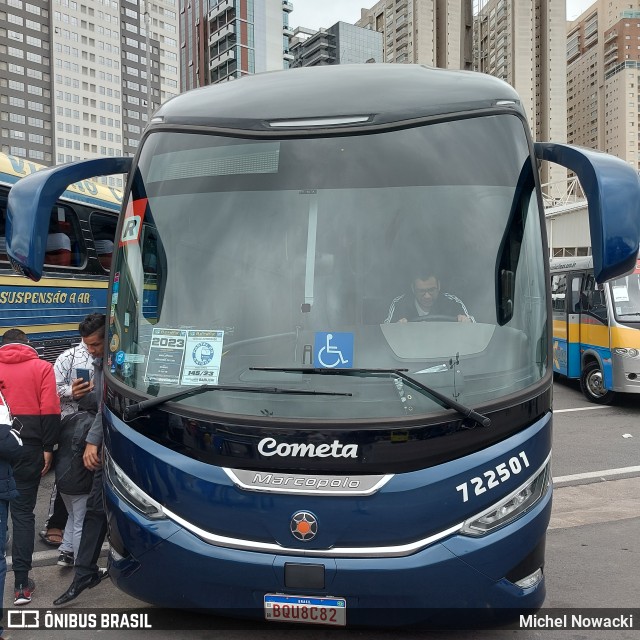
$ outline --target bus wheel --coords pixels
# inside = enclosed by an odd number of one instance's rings
[[[604,378],[603,373],[599,365],[596,361],[591,361],[584,366],[580,380],[581,389],[585,397],[590,401],[599,404],[609,404],[614,400],[615,392],[608,390],[604,387]]]

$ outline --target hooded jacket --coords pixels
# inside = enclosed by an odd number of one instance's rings
[[[60,428],[60,405],[53,368],[51,364],[39,358],[37,352],[30,345],[19,343],[10,343],[0,347],[0,387],[15,419],[19,421],[20,436],[24,444],[42,446],[44,451],[52,451],[57,442]]]

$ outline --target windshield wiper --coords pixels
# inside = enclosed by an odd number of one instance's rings
[[[123,412],[123,419],[128,420],[135,418],[143,411],[150,408],[178,398],[184,398],[208,391],[232,391],[272,394],[309,395],[338,396],[352,396],[352,393],[338,392],[327,392],[302,389],[286,389],[275,387],[252,387],[228,385],[217,385],[205,384],[200,386],[182,390],[168,395],[152,398],[128,405]]]
[[[629,316],[640,316],[640,312],[636,312],[632,313],[617,313],[618,317]]]
[[[373,368],[331,369],[310,367],[306,368],[268,367],[250,367],[249,370],[314,374],[323,375],[364,376],[372,376],[382,375],[389,377],[393,375],[402,379],[436,399],[443,407],[455,410],[466,418],[470,418],[482,426],[487,427],[491,426],[491,419],[457,402],[422,383],[406,373],[409,369],[377,369]]]

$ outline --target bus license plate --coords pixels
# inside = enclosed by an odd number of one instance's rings
[[[264,612],[266,621],[289,622],[335,626],[346,626],[346,600],[342,598],[316,597],[267,594],[264,597]]]

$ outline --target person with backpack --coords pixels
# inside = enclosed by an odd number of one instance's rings
[[[75,599],[85,590],[97,586],[108,575],[106,570],[98,567],[97,562],[107,531],[107,520],[104,508],[101,451],[103,437],[102,412],[103,396],[103,358],[96,356],[93,362],[94,370],[94,386],[96,398],[97,413],[84,439],[85,443],[82,458],[85,468],[93,473],[93,481],[86,504],[86,510],[79,547],[75,555],[74,578],[67,590],[52,603],[56,606],[61,606]]]
[[[63,417],[54,466],[56,485],[68,513],[68,517],[59,551],[58,565],[72,568],[80,545],[87,502],[93,481],[93,472],[84,466],[83,457],[86,436],[95,418],[97,407],[94,401],[91,407]]]
[[[22,442],[17,431],[13,427],[13,418],[2,393],[0,391],[0,594],[4,593],[7,567],[5,553],[9,507],[9,501],[18,496],[15,480],[13,476],[12,463],[20,456],[22,448]],[[3,614],[2,603],[0,599],[0,637],[3,633],[2,620]]]
[[[79,323],[78,330],[82,340],[79,344],[65,351],[57,358],[54,368],[62,415],[61,434],[54,465],[56,480],[54,491],[60,492],[64,510],[68,513],[59,549],[58,565],[72,568],[78,550],[86,507],[86,501],[91,488],[93,472],[85,468],[82,462],[84,446],[83,429],[94,420],[97,409],[93,376],[93,362],[95,357],[101,357],[104,344],[105,314],[91,313]],[[80,372],[85,372],[89,377],[88,381],[80,376]],[[62,487],[58,483],[58,477],[62,482]]]
[[[52,363],[40,359],[37,352],[29,343],[29,339],[21,329],[13,328],[3,334],[0,349],[0,389],[11,407],[15,421],[20,423],[20,437],[23,442],[22,453],[13,465],[13,470],[18,496],[10,501],[10,509],[13,527],[12,546],[12,557],[15,589],[14,606],[22,606],[31,602],[35,584],[29,573],[31,569],[35,535],[35,509],[40,482],[52,465],[54,448],[57,443],[60,426],[60,405]]]

